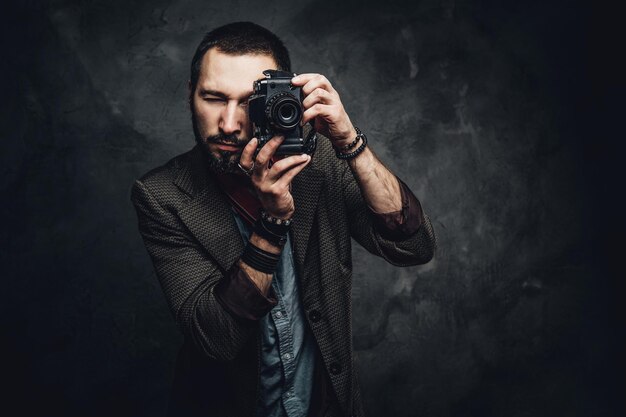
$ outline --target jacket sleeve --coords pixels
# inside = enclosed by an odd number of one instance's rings
[[[243,346],[256,333],[258,320],[236,316],[228,306],[228,300],[238,299],[250,301],[251,316],[261,316],[271,309],[275,302],[272,298],[265,299],[258,290],[256,295],[251,287],[241,287],[241,281],[247,279],[236,265],[224,274],[217,264],[185,228],[176,215],[162,206],[143,182],[137,180],[132,189],[131,199],[137,212],[139,229],[172,313],[178,326],[186,338],[194,343],[196,347],[208,357],[215,360],[226,361],[234,359]],[[247,288],[247,295],[240,290]]]
[[[357,182],[349,167],[346,163],[342,176],[343,189],[351,236],[361,245],[371,253],[382,257],[391,264],[399,266],[407,266],[425,264],[433,258],[436,247],[436,237],[429,218],[423,211],[420,205],[421,223],[415,232],[408,237],[397,234],[393,236],[381,233],[385,229],[376,224],[377,220],[374,214],[364,200]],[[414,204],[419,204],[415,196],[411,195]]]

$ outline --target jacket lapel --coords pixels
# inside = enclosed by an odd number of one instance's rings
[[[294,219],[292,226],[292,235],[294,242],[294,246],[295,258],[298,264],[298,270],[303,272],[303,268],[308,244],[310,239],[311,229],[319,199],[319,194],[324,181],[324,176],[322,172],[314,168],[309,165],[299,174],[292,180],[292,195],[294,199],[295,210]]]
[[[244,247],[242,238],[235,222],[230,204],[225,196],[216,183],[210,172],[201,148],[197,145],[189,154],[189,158],[186,163],[181,166],[174,183],[184,191],[189,194],[191,198],[179,212],[180,218],[194,236],[219,264],[223,271],[228,271],[241,255]]]
[[[317,153],[312,154],[313,159],[309,165],[299,174],[292,180],[292,195],[294,199],[295,210],[294,217],[294,222],[292,226],[292,236],[294,243],[294,253],[298,271],[304,272],[303,268],[315,213],[319,200],[319,194],[324,182],[324,176],[323,172],[313,167]],[[311,126],[309,122],[304,126],[303,133],[303,137],[307,137],[311,132]],[[303,273],[298,274],[305,279]]]

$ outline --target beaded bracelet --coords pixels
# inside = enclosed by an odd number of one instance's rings
[[[367,136],[360,132],[356,139],[362,138],[362,143],[356,150],[352,152],[347,154],[341,153],[340,149],[335,148],[335,150],[337,158],[345,160],[353,159],[361,153],[362,153],[365,148],[367,144]]]
[[[286,244],[289,230],[289,226],[284,224],[279,225],[266,221],[263,217],[259,217],[259,218],[255,224],[254,231],[255,233],[275,246],[283,248],[282,247]],[[288,222],[291,224],[291,221]]]
[[[355,147],[359,140],[363,135],[361,131],[358,127],[354,126],[354,128],[357,133],[356,137],[353,142],[349,144],[342,147],[336,148],[335,146],[335,149],[337,149],[341,151],[345,151],[351,149]]]
[[[263,210],[260,211],[261,217],[261,218],[267,222],[278,225],[286,226],[290,226],[292,219],[282,219],[273,217]]]

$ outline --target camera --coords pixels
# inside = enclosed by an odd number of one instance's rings
[[[262,73],[267,77],[253,82],[253,93],[248,102],[249,118],[253,125],[253,136],[258,139],[257,152],[275,135],[282,135],[286,137],[273,155],[313,154],[316,146],[316,136],[313,128],[307,138],[303,138],[303,129],[300,124],[303,113],[302,101],[303,95],[300,87],[296,87],[291,84],[291,78],[295,75],[285,71],[273,70],[266,70]]]

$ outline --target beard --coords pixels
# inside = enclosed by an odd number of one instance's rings
[[[197,116],[192,108],[191,116],[192,120],[192,124],[196,142],[202,149],[207,157],[209,168],[212,172],[219,174],[239,174],[242,172],[238,165],[241,156],[241,152],[235,152],[219,150],[214,151],[210,149],[209,144],[218,142],[243,147],[248,141],[248,139],[240,138],[235,135],[226,135],[222,133],[215,135],[211,135],[204,137],[200,132],[198,125]]]

